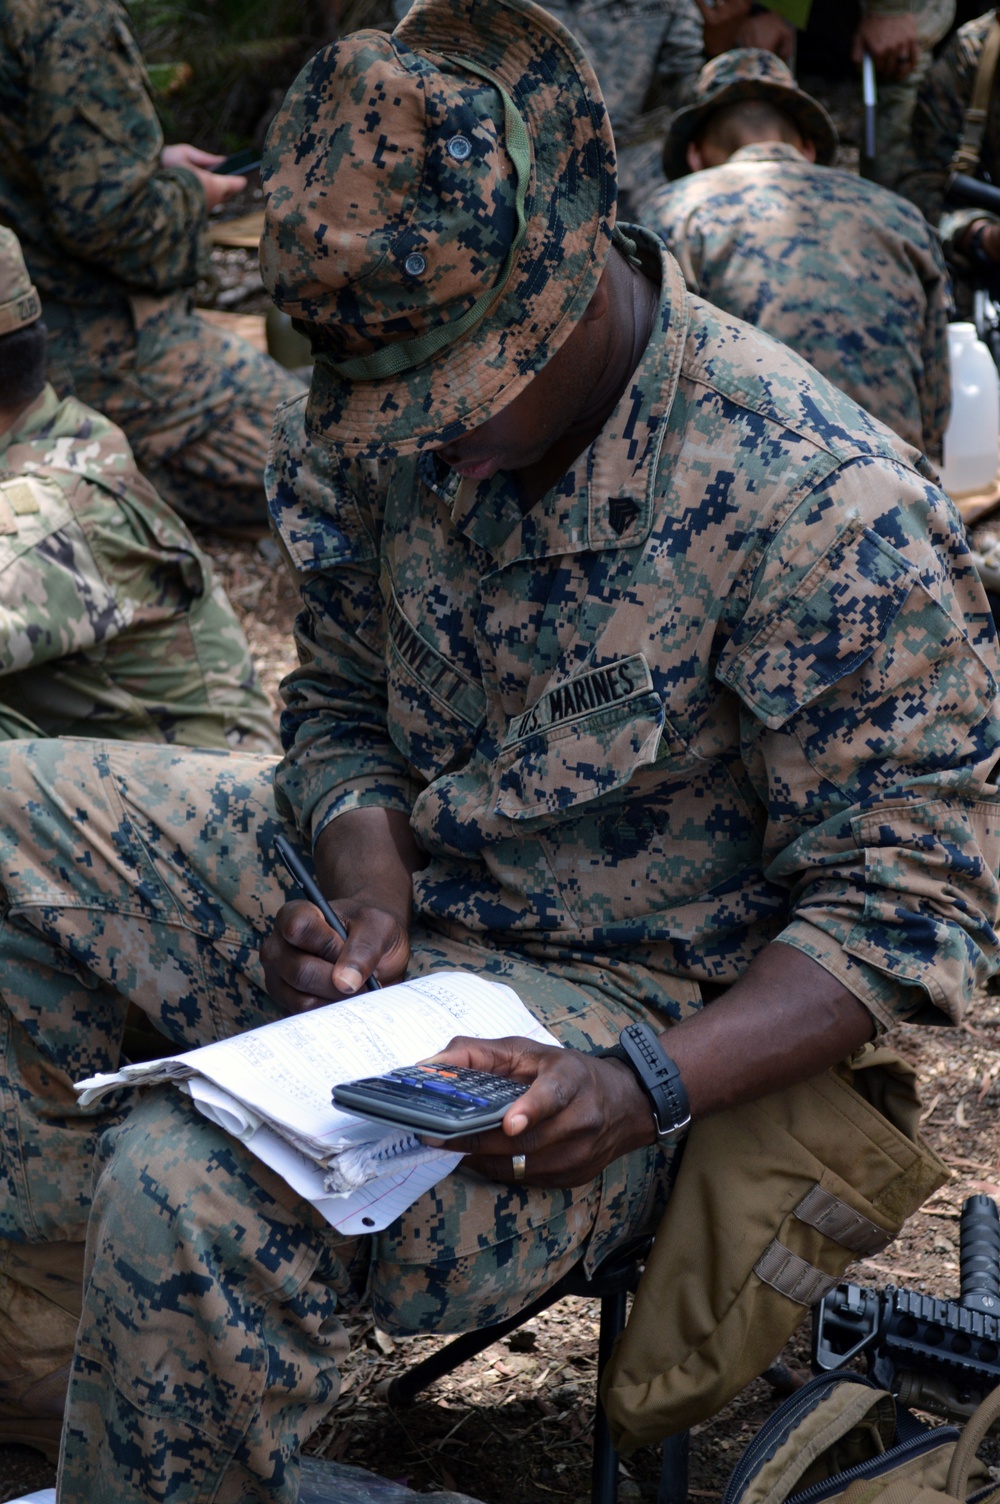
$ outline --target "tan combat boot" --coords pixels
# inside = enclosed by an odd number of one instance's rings
[[[29,1446],[43,1452],[50,1461],[57,1461],[68,1378],[81,1307],[84,1243],[16,1244],[0,1238],[0,1444]]]

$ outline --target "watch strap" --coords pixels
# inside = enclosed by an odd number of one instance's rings
[[[678,1067],[663,1048],[655,1032],[646,1024],[631,1024],[620,1033],[618,1045],[600,1051],[601,1058],[617,1058],[632,1070],[650,1102],[659,1142],[674,1143],[683,1137],[690,1125],[690,1111],[687,1093]]]

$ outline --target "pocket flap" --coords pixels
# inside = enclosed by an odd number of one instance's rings
[[[635,655],[567,679],[541,695],[536,705],[512,722],[497,762],[496,812],[516,820],[557,812],[597,798],[627,783],[637,768],[656,760],[665,719],[661,698],[653,691],[651,674],[644,655]]]
[[[770,729],[776,729],[837,681],[856,671],[878,646],[889,623],[899,611],[915,580],[913,569],[899,553],[874,532],[855,523],[803,577],[794,591],[776,602],[771,594],[765,604],[751,609],[733,635],[720,660],[718,675]]]

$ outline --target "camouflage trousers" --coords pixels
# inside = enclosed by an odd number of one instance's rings
[[[59,1491],[62,1504],[171,1499],[174,1503],[296,1500],[298,1447],[336,1398],[345,1340],[337,1310],[367,1299],[380,1326],[397,1332],[456,1331],[488,1323],[524,1306],[584,1254],[590,1264],[634,1232],[655,1226],[669,1190],[669,1159],[653,1148],[612,1163],[597,1182],[572,1191],[499,1186],[466,1173],[452,1174],[385,1231],[362,1239],[341,1237],[271,1172],[170,1088],[84,1110],[74,1100],[72,1080],[117,1065],[127,1006],[132,1001],[177,1045],[193,1046],[268,1021],[278,1012],[264,991],[256,950],[285,894],[272,849],[281,826],[271,794],[272,758],[71,740],[0,745],[0,777],[8,792],[0,845],[5,897],[0,943],[0,1023],[4,1041],[1,1235],[28,1242],[87,1238],[87,1281],[63,1438]],[[461,929],[434,934],[415,929],[412,972],[446,966],[492,974],[507,981],[564,1043],[584,1048],[612,1043],[627,1021],[644,1017],[658,1025],[694,1000],[697,989],[677,981],[672,997],[642,968],[574,963],[547,969]]]
[[[303,390],[298,378],[239,338],[206,323],[193,311],[185,294],[132,299],[132,308],[87,310],[46,300],[44,315],[49,332],[48,377],[61,396],[73,394],[123,428],[139,464],[164,500],[189,521],[216,526],[266,525],[263,473],[275,407]]]

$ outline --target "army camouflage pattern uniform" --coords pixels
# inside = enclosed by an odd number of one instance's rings
[[[701,981],[732,981],[765,944],[779,937],[829,968],[887,1025],[902,1017],[959,1020],[995,959],[1000,808],[985,787],[999,744],[995,635],[956,514],[916,456],[782,346],[687,295],[677,265],[663,253],[660,319],[632,384],[588,455],[525,517],[502,475],[479,487],[438,474],[432,455],[344,468],[304,434],[300,402],[281,411],[269,480],[273,517],[302,584],[301,665],[290,681],[276,807],[313,835],[343,810],[366,804],[407,810],[430,864],[415,877],[414,969],[469,967],[506,980],[566,1043],[602,1042],[637,1015],[663,1026],[701,1005]],[[335,1396],[343,1340],[335,1310],[369,1288],[378,1322],[391,1330],[447,1330],[492,1319],[545,1285],[587,1245],[589,1257],[654,1220],[666,1192],[666,1168],[653,1149],[630,1156],[578,1193],[495,1187],[455,1174],[372,1240],[343,1240],[174,1092],[151,1092],[103,1146],[91,1228],[93,1267],[70,1393],[61,1500],[152,1498],[185,1468],[184,1500],[295,1499],[294,1448]],[[0,987],[9,1022],[6,1235],[79,1238],[87,1217],[86,1165],[106,1112],[70,1107],[69,1081],[111,1064],[125,1001],[137,999],[172,1039],[191,1044],[272,1017],[254,953],[280,900],[272,846],[278,823],[265,759],[54,743],[0,747],[0,769],[13,795],[1,852],[8,903]],[[107,1026],[103,1049],[73,1026],[82,1009]],[[113,869],[79,861],[89,839],[112,851]],[[29,1089],[43,1065],[63,1118]],[[83,788],[90,790],[85,832],[73,817]],[[242,839],[218,842],[237,810]]]
[[[180,520],[160,500],[138,470],[120,429],[71,398],[61,402],[50,385],[0,440],[0,737],[33,735],[106,737],[266,752],[277,748],[271,708],[257,682],[246,637],[208,559]]]
[[[508,478],[455,483],[431,451],[525,388],[589,303],[613,226],[613,150],[590,74],[570,78],[575,51],[542,13],[513,0],[484,7],[443,0],[414,9],[392,44],[362,32],[324,55],[337,80],[339,159],[323,135],[323,63],[306,73],[272,139],[310,141],[271,179],[269,272],[285,306],[298,293],[337,345],[319,365],[309,401],[283,407],[267,476],[272,518],[301,584],[300,666],[287,683],[283,762],[247,756],[64,741],[0,746],[0,773],[13,793],[0,840],[7,908],[0,947],[0,1013],[6,1025],[3,1234],[28,1241],[88,1238],[90,1267],[60,1467],[60,1502],[295,1500],[297,1446],[336,1396],[343,1339],[336,1308],[369,1292],[379,1323],[395,1330],[445,1330],[490,1320],[658,1217],[670,1169],[653,1147],[611,1163],[597,1182],[570,1192],[499,1186],[455,1173],[378,1236],[343,1239],[174,1091],[149,1092],[100,1143],[92,1212],[89,1167],[99,1133],[131,1104],[79,1109],[69,1082],[116,1061],[123,1011],[135,999],[176,1043],[196,1043],[271,1017],[256,952],[283,894],[273,836],[291,823],[306,841],[361,805],[405,811],[430,862],[414,879],[413,969],[467,967],[505,979],[567,1044],[605,1043],[636,1016],[664,1027],[702,1006],[704,985],[732,981],[773,938],[800,948],[843,981],[883,1025],[904,1018],[958,1019],[996,960],[1000,807],[987,780],[998,754],[996,637],[958,517],[920,459],[786,348],[688,295],[676,263],[643,231],[633,250],[662,291],[653,331],[634,375],[596,442],[526,515]],[[481,202],[509,204],[517,154],[488,139],[509,112],[430,60],[461,54],[475,25],[475,56],[539,128],[532,163],[546,213],[528,213],[516,265],[496,284],[506,213],[480,225]],[[439,222],[393,221],[388,251],[347,229],[335,261],[314,234],[328,192],[337,227],[373,202],[364,174],[384,140],[395,145],[392,181],[378,176],[384,214],[432,177]],[[418,324],[446,297],[451,323],[475,297],[482,276],[492,312],[447,353],[429,356]],[[393,380],[343,376],[388,327],[423,356]],[[353,253],[383,272],[353,329],[329,315],[352,292]],[[518,299],[536,343],[508,317]]]
[[[960,277],[967,278],[970,267],[956,245],[974,220],[1000,221],[1000,216],[979,208],[947,208],[945,192],[952,157],[962,138],[965,112],[971,100],[978,65],[994,13],[992,9],[960,28],[933,66],[921,88],[913,118],[912,138],[898,189],[916,204],[930,223],[938,227],[945,253]],[[980,157],[980,172],[996,183],[1000,170],[1000,110],[997,106],[1000,75],[994,81]]]
[[[75,395],[122,426],[145,473],[172,507],[200,523],[241,525],[261,522],[266,514],[261,475],[275,405],[302,389],[297,379],[243,341],[208,326],[190,307],[191,289],[208,264],[204,192],[192,171],[159,165],[163,141],[145,69],[120,0],[10,0],[0,14],[0,37],[5,61],[0,75],[0,222],[15,228],[43,303],[50,336],[49,376],[60,395]]]
[[[643,205],[642,221],[660,234],[679,261],[689,289],[729,313],[754,324],[792,348],[909,443],[940,463],[943,435],[951,407],[947,335],[950,299],[948,277],[936,236],[919,214],[898,196],[846,172],[808,162],[790,143],[760,142],[738,149],[725,164],[692,174],[662,189]]]

